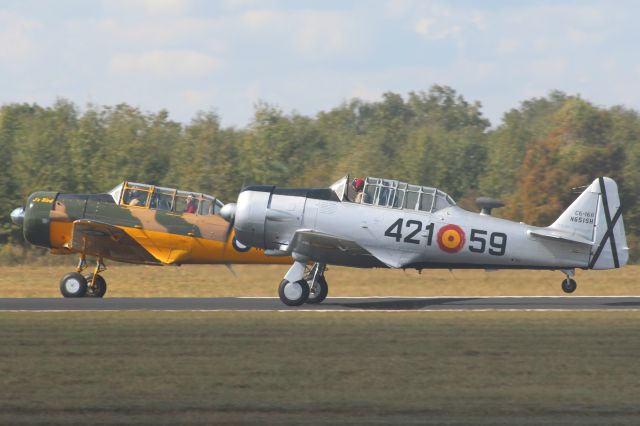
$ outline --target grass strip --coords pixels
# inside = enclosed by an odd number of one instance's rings
[[[640,313],[634,312],[466,312],[334,314],[308,313],[208,313],[124,312],[120,313],[0,313],[0,424],[65,423],[195,424],[220,423],[296,423],[333,424],[337,423],[538,424],[542,422],[573,424],[635,423],[639,417],[640,374],[636,356],[640,351]]]

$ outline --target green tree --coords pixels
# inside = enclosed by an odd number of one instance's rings
[[[233,131],[222,131],[219,118],[214,112],[199,112],[187,127],[173,150],[170,169],[166,176],[165,181],[167,185],[212,194],[226,201],[233,201],[237,196],[240,186],[236,163],[237,156]]]

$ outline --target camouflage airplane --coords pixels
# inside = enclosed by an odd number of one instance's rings
[[[293,189],[270,186],[249,186],[240,193],[237,204],[226,204],[221,215],[233,222],[238,240],[248,246],[262,248],[272,253],[293,257],[294,263],[279,286],[279,298],[287,305],[300,305],[311,298],[316,302],[327,296],[328,288],[324,275],[326,264],[357,267],[422,268],[535,269],[559,270],[566,275],[561,288],[569,294],[576,289],[576,282],[572,278],[576,269],[602,269],[619,268],[627,263],[628,252],[617,186],[612,179],[604,177],[594,180],[556,221],[548,227],[538,227],[490,216],[491,209],[502,205],[496,200],[479,200],[483,211],[479,214],[463,210],[446,194],[438,189],[379,178],[354,179],[350,185],[348,175],[325,189]],[[311,278],[303,279],[306,265],[316,261]]]
[[[99,274],[106,269],[104,259],[130,263],[156,265],[213,264],[291,264],[290,257],[266,256],[262,250],[252,249],[238,242],[231,227],[218,213],[224,204],[213,196],[125,181],[106,194],[63,194],[55,192],[36,192],[28,197],[26,208],[17,208],[11,214],[12,222],[23,225],[24,238],[34,245],[50,248],[53,254],[79,254],[80,259],[76,271],[66,274],[60,282],[61,293],[66,297],[103,296],[107,289],[105,279]],[[92,273],[82,274],[87,267],[86,256],[96,257],[96,263]]]

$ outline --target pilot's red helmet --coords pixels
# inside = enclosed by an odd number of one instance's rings
[[[360,178],[355,178],[353,181],[353,186],[356,190],[357,191],[361,191],[363,188],[364,184],[364,180]]]

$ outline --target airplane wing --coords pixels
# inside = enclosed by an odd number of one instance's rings
[[[152,264],[156,265],[164,263],[155,257],[139,242],[122,229],[105,223],[81,219],[73,222],[72,236],[66,247],[77,252],[83,252],[88,255],[93,256],[100,256],[118,261],[131,263]]]
[[[347,264],[351,266],[372,267],[382,267],[386,265],[369,251],[354,241],[315,231],[302,229],[297,231],[287,247],[289,253],[295,252],[302,255],[311,257],[315,260],[336,265]]]

